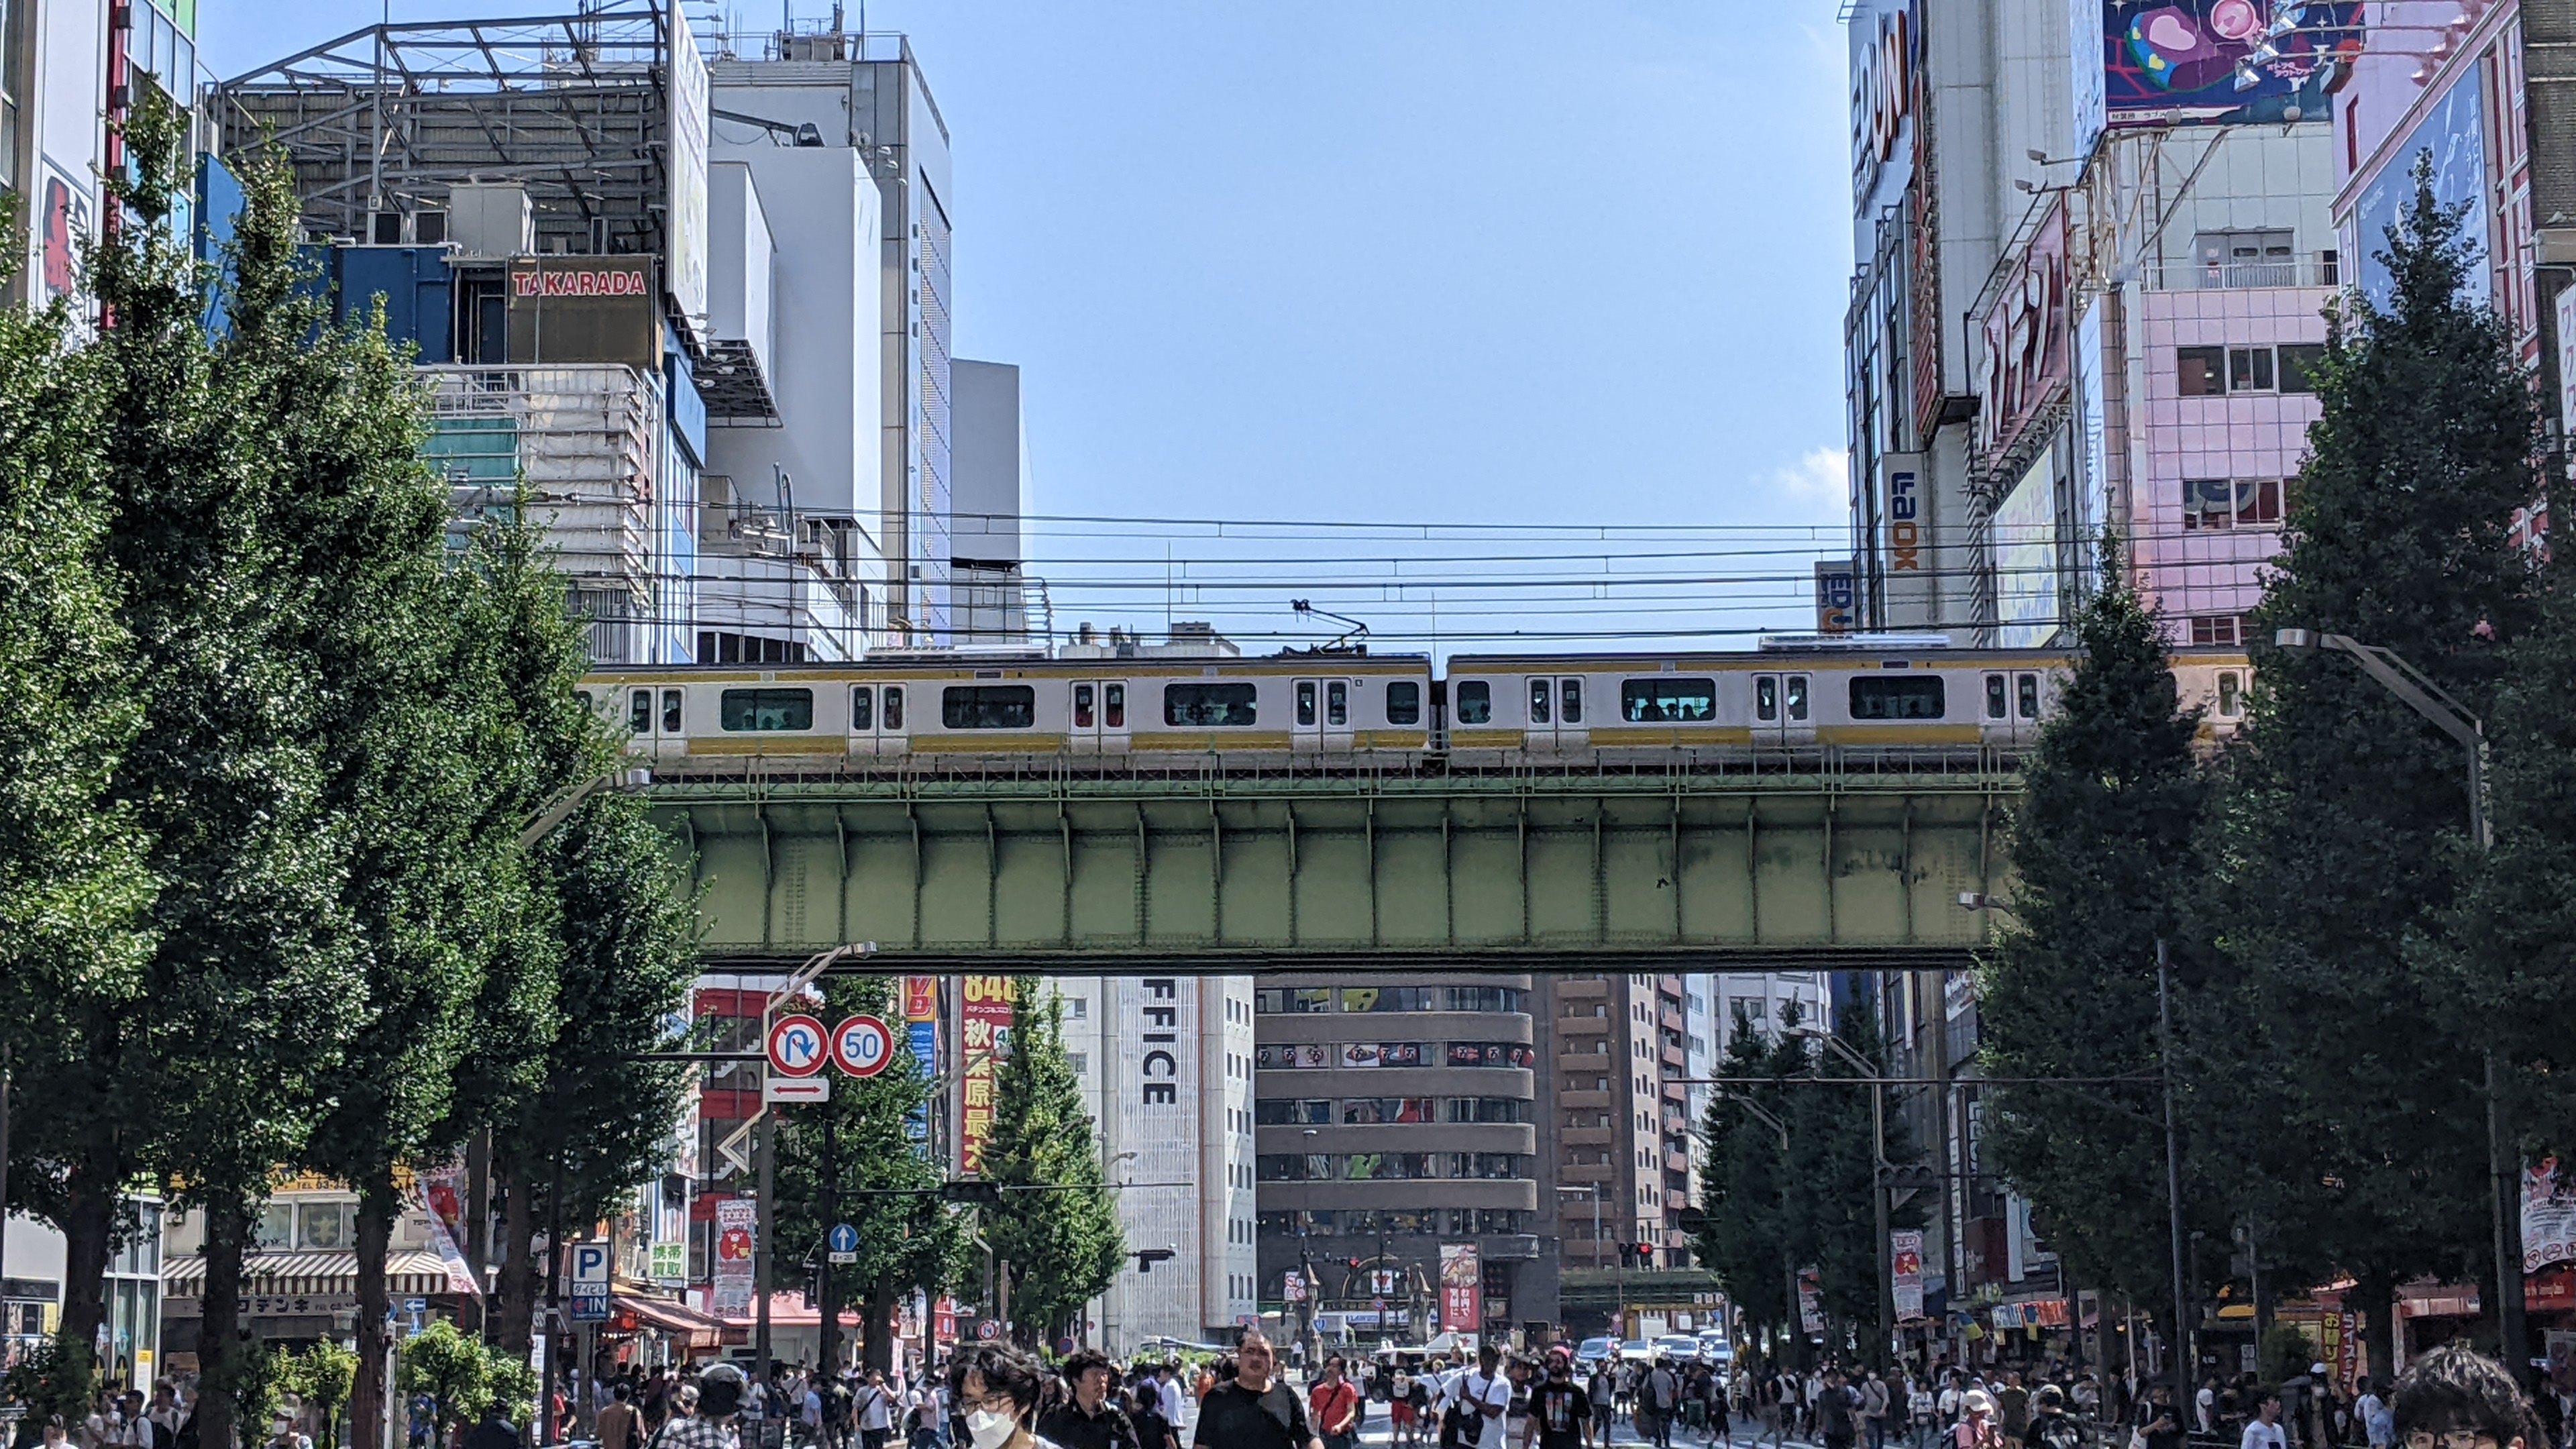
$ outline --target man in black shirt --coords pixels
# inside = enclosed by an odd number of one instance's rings
[[[1202,1400],[1192,1442],[1207,1449],[1321,1449],[1321,1441],[1312,1433],[1300,1395],[1273,1380],[1275,1353],[1267,1338],[1255,1329],[1246,1331],[1237,1350],[1237,1371],[1234,1379],[1216,1384]]]
[[[1125,1411],[1110,1401],[1109,1392],[1116,1374],[1107,1357],[1096,1350],[1082,1349],[1066,1358],[1060,1372],[1071,1389],[1071,1399],[1042,1416],[1035,1430],[1040,1437],[1066,1449],[1143,1449],[1138,1431]]]
[[[1550,1355],[1546,1380],[1530,1394],[1528,1423],[1520,1449],[1527,1449],[1534,1440],[1539,1449],[1589,1449],[1593,1407],[1586,1389],[1574,1381],[1570,1358],[1560,1349]]]

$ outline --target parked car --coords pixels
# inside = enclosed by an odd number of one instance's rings
[[[1593,1368],[1610,1358],[1617,1346],[1615,1339],[1603,1336],[1584,1339],[1578,1346],[1575,1357],[1580,1368],[1587,1373]]]

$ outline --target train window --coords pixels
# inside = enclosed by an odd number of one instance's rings
[[[2024,672],[2015,675],[2017,713],[2019,718],[2027,720],[2037,718],[2039,714],[2039,686],[2037,673]]]
[[[662,693],[662,730],[666,733],[676,734],[681,731],[683,722],[683,694],[679,689],[665,689]]]
[[[882,729],[889,731],[901,731],[904,726],[904,688],[899,685],[888,685],[883,689],[882,708]]]
[[[1491,718],[1490,684],[1486,681],[1459,681],[1455,687],[1456,705],[1456,722],[1463,725],[1477,725],[1489,723]]]
[[[1559,698],[1560,705],[1559,718],[1564,724],[1580,724],[1583,720],[1582,681],[1578,678],[1565,678],[1560,681]]]
[[[1624,681],[1621,688],[1622,717],[1627,721],[1649,723],[1704,721],[1715,718],[1714,682],[1712,678],[1687,678],[1661,675],[1650,678]]]
[[[1164,718],[1166,725],[1190,727],[1234,727],[1254,725],[1257,717],[1257,687],[1250,683],[1189,683],[1164,686]]]
[[[1346,681],[1335,680],[1327,683],[1325,691],[1326,707],[1326,724],[1333,726],[1344,726],[1348,724],[1348,686]]]
[[[1809,716],[1808,693],[1809,676],[1804,675],[1787,675],[1784,681],[1787,718],[1792,721],[1806,720]]]
[[[2007,698],[2008,694],[2006,678],[2001,674],[1986,674],[1984,678],[1985,706],[1985,717],[1990,720],[2003,720],[2007,718],[2008,708]]]
[[[1900,677],[1865,676],[1852,678],[1848,689],[1851,720],[1939,720],[1946,714],[1943,681],[1938,675]]]
[[[1755,712],[1757,720],[1767,722],[1778,720],[1778,681],[1776,676],[1762,675],[1755,678]]]
[[[1026,685],[947,686],[942,693],[942,725],[953,730],[1030,728],[1034,722],[1034,687]]]
[[[854,686],[851,693],[850,712],[850,727],[853,732],[868,732],[874,729],[874,690],[867,686]]]
[[[1551,682],[1546,679],[1534,679],[1529,681],[1529,724],[1536,725],[1551,723]]]
[[[1312,727],[1316,722],[1316,692],[1314,680],[1300,680],[1295,683],[1294,704],[1294,723],[1299,726]]]
[[[803,731],[812,729],[813,693],[809,688],[726,689],[720,696],[719,724],[723,731]]]
[[[629,730],[640,733],[650,731],[652,723],[652,692],[646,688],[630,691],[629,714]]]
[[[1125,687],[1123,683],[1108,683],[1103,686],[1103,711],[1105,727],[1111,729],[1125,729]]]
[[[1095,717],[1095,687],[1089,683],[1078,683],[1073,688],[1072,710],[1074,728],[1087,730],[1094,727]]]
[[[2243,684],[2242,675],[2234,671],[2221,671],[2217,677],[2217,712],[2223,718],[2235,718],[2241,715],[2243,708]]]
[[[1386,696],[1386,717],[1389,724],[1408,725],[1420,723],[1421,714],[1421,694],[1419,681],[1395,681],[1388,684]]]

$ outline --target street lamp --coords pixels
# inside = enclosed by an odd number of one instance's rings
[[[1781,1155],[1780,1187],[1784,1227],[1792,1215],[1788,1158],[1790,1151],[1790,1134],[1784,1122],[1742,1093],[1720,1090],[1719,1095],[1732,1100],[1749,1115],[1773,1128],[1779,1139]],[[1784,1257],[1787,1294],[1785,1312],[1793,1342],[1800,1346],[1800,1352],[1792,1358],[1803,1358],[1806,1335],[1798,1292],[1798,1269],[1793,1257]]]
[[[1787,1035],[1814,1041],[1840,1056],[1863,1076],[1871,1078],[1873,1125],[1872,1187],[1878,1286],[1879,1337],[1872,1357],[1884,1368],[1893,1338],[1893,1265],[1890,1245],[1888,1196],[1885,1187],[1885,1098],[1884,1073],[1831,1033],[1813,1027],[1795,1026],[1784,1029]]]
[[[650,769],[632,768],[603,774],[580,782],[549,803],[519,834],[516,841],[522,850],[532,849],[572,814],[590,796],[606,788],[634,794],[648,788],[653,781]]]
[[[2492,827],[2487,815],[2485,768],[2487,748],[2481,722],[2459,702],[2390,649],[2362,643],[2346,635],[2299,628],[2277,629],[2274,644],[2284,651],[2332,650],[2350,655],[2369,676],[2458,743],[2466,751],[2471,835],[2480,851],[2493,849]],[[2488,1149],[2491,1184],[2493,1245],[2500,1355],[2518,1382],[2528,1379],[2528,1359],[2519,1268],[2517,1205],[2513,1196],[2518,1184],[2509,1182],[2501,1078],[2491,1045],[2484,1054]]]

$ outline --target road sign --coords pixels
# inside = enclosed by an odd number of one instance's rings
[[[977,1327],[977,1337],[982,1340],[990,1341],[998,1339],[1000,1331],[999,1321],[988,1319],[979,1323]]]
[[[417,1297],[411,1297],[404,1300],[403,1311],[409,1314],[418,1314],[425,1313],[428,1308],[428,1299]]]
[[[1305,1284],[1302,1276],[1298,1271],[1290,1270],[1283,1275],[1283,1300],[1289,1302],[1303,1302],[1307,1296]]]
[[[822,1069],[827,1049],[825,1029],[818,1019],[801,1012],[780,1017],[771,1027],[767,1037],[768,1062],[773,1073],[793,1078],[810,1077]]]
[[[1372,1271],[1372,1292],[1381,1295],[1391,1294],[1396,1291],[1396,1272],[1390,1269],[1378,1269]]]
[[[828,1100],[830,1095],[830,1078],[821,1076],[797,1077],[770,1076],[764,1083],[763,1103],[791,1104],[796,1103],[816,1103]]]
[[[854,1077],[870,1077],[884,1070],[891,1060],[893,1038],[887,1024],[873,1015],[858,1014],[845,1018],[833,1032],[830,1045],[832,1058],[842,1071]]]
[[[829,1250],[835,1253],[852,1253],[858,1248],[858,1232],[852,1224],[840,1223],[830,1229],[827,1239]]]
[[[569,1246],[571,1290],[570,1319],[575,1322],[599,1322],[608,1319],[611,1282],[611,1255],[609,1245],[602,1243],[574,1243]]]
[[[1381,1313],[1385,1312],[1388,1306],[1387,1300],[1382,1297],[1372,1299],[1372,1305],[1375,1310]]]

